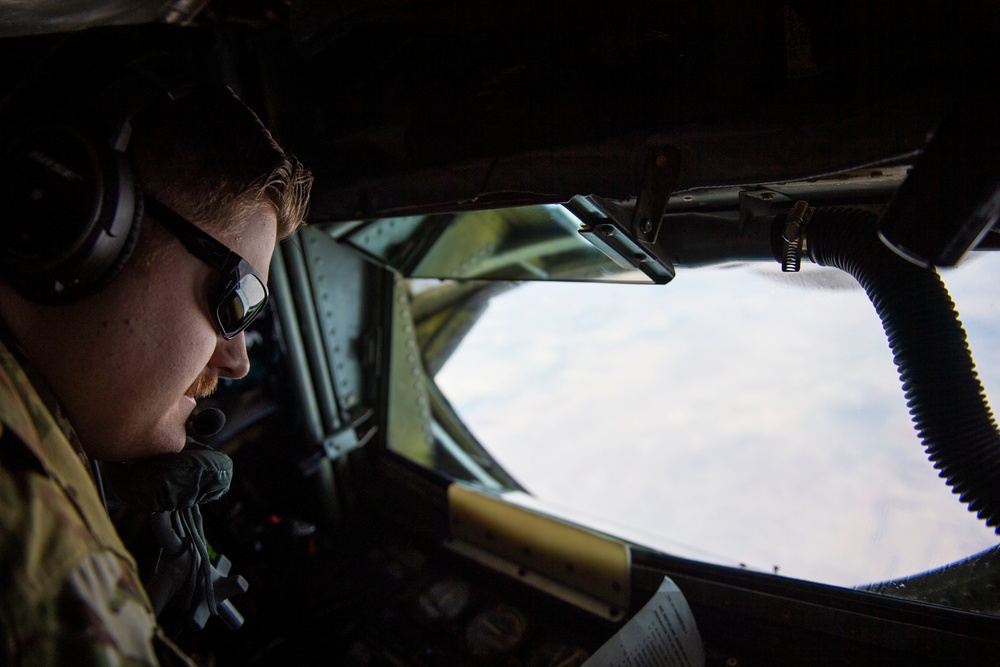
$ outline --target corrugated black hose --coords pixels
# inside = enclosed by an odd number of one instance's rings
[[[816,264],[838,268],[852,275],[866,291],[880,317],[894,357],[912,419],[931,462],[961,500],[1000,535],[1000,434],[975,369],[964,330],[949,294],[936,271],[921,268],[896,255],[876,236],[877,215],[863,209],[833,207],[816,209],[805,230],[805,252]],[[775,220],[776,240],[780,243],[785,221]],[[782,262],[778,247],[774,256]]]

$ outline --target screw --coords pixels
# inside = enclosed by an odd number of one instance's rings
[[[640,228],[643,233],[647,234],[652,231],[652,223],[648,218],[643,218],[640,222]]]
[[[603,225],[598,228],[598,230],[601,234],[607,237],[610,237],[614,235],[614,228],[610,225]]]

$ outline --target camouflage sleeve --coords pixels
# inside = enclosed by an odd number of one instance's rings
[[[62,591],[47,615],[51,620],[40,619],[37,637],[26,639],[25,664],[63,664],[141,666],[164,664],[192,664],[160,636],[155,616],[145,603],[145,596],[132,576],[126,571],[116,555],[108,552],[99,552],[90,555],[71,573]]]
[[[1,636],[5,643],[0,663],[30,665],[56,664],[141,666],[156,665],[194,665],[161,632],[131,562],[115,551],[99,547],[91,538],[63,491],[48,478],[9,459],[10,448],[0,458],[0,622],[5,628]],[[0,448],[11,443],[0,440]]]

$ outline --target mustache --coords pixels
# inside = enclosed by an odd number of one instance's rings
[[[188,397],[198,399],[207,397],[214,393],[218,385],[218,377],[210,373],[201,373],[185,393]]]

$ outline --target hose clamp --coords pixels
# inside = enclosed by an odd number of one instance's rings
[[[784,242],[782,272],[799,272],[802,254],[806,249],[804,229],[811,219],[816,207],[810,207],[806,201],[801,200],[796,202],[788,215],[785,230],[782,237]]]

